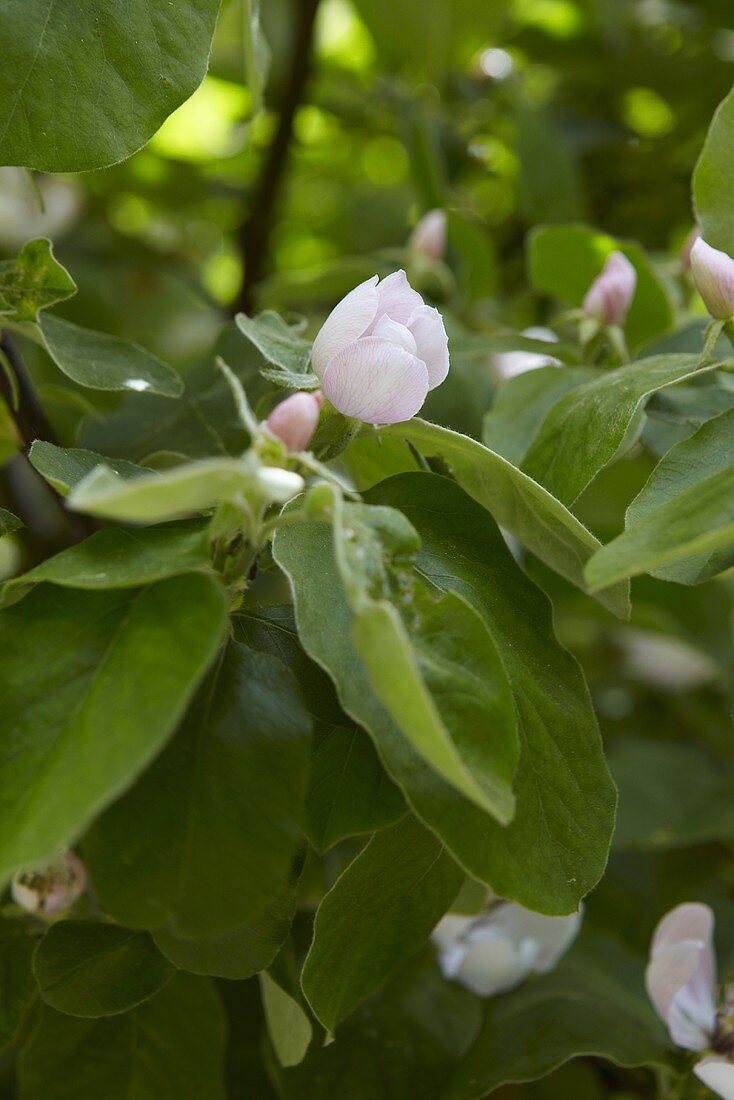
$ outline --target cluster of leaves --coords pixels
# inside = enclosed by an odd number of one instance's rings
[[[281,223],[308,223],[298,191],[329,102],[336,125],[389,165],[396,140],[381,131],[398,119],[416,181],[372,196],[371,240],[341,226],[316,273],[276,261],[254,292],[263,305],[319,311],[361,277],[408,260],[423,290],[446,308],[453,372],[420,419],[378,430],[324,415],[310,454],[288,455],[257,423],[285,390],[314,388],[307,324],[269,311],[222,321],[218,276],[187,286],[191,255],[157,220],[157,208],[230,228],[233,181],[256,162],[269,117],[250,119],[250,141],[210,186],[210,162],[178,163],[148,150],[85,181],[89,223],[62,254],[81,290],[40,235],[0,262],[1,455],[8,472],[0,517],[1,544],[26,557],[6,570],[0,615],[0,883],[73,843],[92,883],[70,918],[48,925],[4,899],[0,943],[0,1095],[31,1100],[227,1097],[479,1100],[486,1097],[650,1095],[688,1080],[641,988],[649,930],[669,905],[693,896],[714,904],[726,960],[733,943],[730,719],[734,542],[734,360],[726,337],[703,357],[703,320],[678,262],[573,221],[584,214],[577,164],[534,80],[549,37],[572,112],[605,96],[604,69],[580,62],[591,41],[611,55],[634,29],[628,14],[607,28],[569,1],[570,35],[548,33],[534,4],[497,4],[480,28],[473,1],[437,4],[434,22],[414,0],[359,0],[347,28],[375,51],[362,72],[326,58]],[[0,14],[0,158],[51,173],[111,166],[137,150],[204,77],[219,5],[213,0],[72,5],[23,0]],[[441,976],[428,937],[446,911],[478,912],[488,891],[545,914],[570,914],[587,897],[583,935],[554,972],[487,1003]],[[620,248],[635,266],[639,285],[624,333],[633,361],[618,363],[602,341],[582,347],[568,318],[557,321],[558,342],[514,332],[545,307],[577,308],[606,255]],[[710,244],[732,251],[731,99],[715,117],[696,175],[696,208]],[[212,63],[231,88],[244,52],[253,110],[264,82],[257,4],[230,2],[222,12]],[[451,206],[447,260],[423,267],[396,246],[414,200]],[[517,142],[517,203],[492,238],[475,219],[487,210],[475,149],[502,160]],[[484,77],[449,77],[494,34],[513,40],[527,76],[487,99]],[[262,463],[299,472],[307,489],[282,510],[257,495]],[[510,255],[506,294],[521,285],[518,233],[536,220],[525,253],[532,295],[520,288],[498,319],[496,246]],[[725,81],[716,66],[679,139],[696,145]],[[540,353],[556,362],[496,385],[496,362],[506,351]],[[29,434],[20,346],[55,434]],[[282,2],[263,15],[275,58],[271,86],[284,79]],[[669,148],[629,150],[625,171],[644,176]],[[670,66],[659,79],[680,114],[688,102]],[[633,88],[648,65],[644,35],[629,58]],[[635,231],[652,199],[637,211],[608,219]],[[444,91],[439,103],[414,91],[428,77]],[[337,175],[344,194],[353,192],[352,162]],[[384,76],[360,95],[370,64]],[[344,253],[391,247],[353,261]],[[686,214],[668,210],[666,233]]]

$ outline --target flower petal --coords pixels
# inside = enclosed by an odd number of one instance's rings
[[[696,286],[711,316],[721,320],[727,320],[734,315],[734,259],[724,252],[712,247],[699,237],[692,246],[689,257],[691,270]]]
[[[634,297],[637,281],[637,273],[635,268],[622,252],[613,252],[608,257],[600,274],[592,283],[583,301],[583,309],[586,315],[597,320],[602,324],[620,326],[625,324],[628,311]]]
[[[418,354],[415,337],[408,327],[383,315],[375,325],[372,335],[389,340],[421,359],[424,358]]]
[[[374,337],[367,337],[357,341],[337,354],[330,362],[323,376],[323,392],[338,410],[348,416],[372,423],[390,424],[408,420],[417,413],[425,400],[428,390],[428,374],[424,363],[404,349],[386,340]]]
[[[500,932],[490,927],[479,933],[471,934],[464,959],[455,971],[454,976],[463,985],[479,996],[488,997],[508,990],[520,984],[530,971],[531,960],[513,943]]]
[[[447,215],[445,210],[438,208],[431,210],[421,218],[412,231],[408,243],[408,247],[432,260],[440,260],[446,250],[447,234]]]
[[[429,377],[429,389],[433,389],[444,381],[449,371],[448,339],[442,317],[437,309],[422,304],[411,315],[408,321],[408,326],[416,342],[418,357],[426,363]]]
[[[666,1023],[673,1041],[684,1049],[700,1050],[707,1046],[715,1024],[716,1015],[715,996],[715,964],[712,939],[714,917],[709,907],[695,903],[686,903],[675,908],[661,920],[655,932],[651,948],[651,960],[646,972],[646,985],[649,996],[659,1014]]]
[[[401,269],[380,281],[377,287],[378,303],[375,324],[384,314],[402,324],[406,324],[413,311],[423,304],[423,299],[409,284],[405,271]],[[372,334],[371,330],[368,335]]]
[[[312,362],[314,371],[321,380],[331,359],[343,349],[356,340],[366,332],[374,320],[378,309],[378,276],[375,275],[352,290],[337,304],[326,319],[315,339],[312,351]]]
[[[712,1057],[703,1059],[694,1066],[694,1074],[709,1088],[725,1100],[734,1100],[734,1065],[726,1060]]]

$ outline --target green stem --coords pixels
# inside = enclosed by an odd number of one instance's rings
[[[725,330],[731,341],[731,337],[728,327],[732,322],[725,322],[718,320],[713,320],[706,330],[704,344],[698,362],[698,367],[705,365],[713,356],[713,352],[722,330]]]
[[[243,40],[245,80],[251,94],[251,116],[257,116],[263,109],[263,82],[258,57],[258,44],[260,31],[259,8],[259,0],[243,0]]]

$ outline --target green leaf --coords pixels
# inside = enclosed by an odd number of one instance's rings
[[[22,521],[6,509],[0,508],[0,538],[23,527]]]
[[[65,587],[92,590],[137,587],[187,572],[211,572],[210,552],[206,529],[197,521],[134,530],[109,528],[96,532],[82,542],[62,551],[33,569],[6,582],[2,592],[5,599],[9,593],[14,600],[38,583],[45,582]]]
[[[53,1008],[68,1015],[89,1018],[103,1017],[125,1012],[153,996],[173,976],[175,969],[158,951],[148,933],[131,931],[111,924],[66,919],[52,926],[39,945],[34,958],[33,969],[43,1000]]]
[[[521,465],[548,412],[559,399],[582,384],[598,376],[594,368],[549,366],[529,371],[509,379],[500,386],[493,402],[483,421],[482,442],[517,467]]]
[[[83,171],[103,167],[125,159],[147,142],[165,119],[192,94],[205,75],[219,5],[218,0],[185,0],[174,9],[151,0],[133,0],[121,10],[115,0],[82,0],[72,6],[43,0],[11,0],[5,7],[0,32],[0,53],[4,60],[0,81],[0,163],[24,166],[50,172]]]
[[[421,947],[458,892],[464,876],[438,840],[411,816],[376,834],[323,898],[316,915],[313,940],[302,973],[302,988],[314,1012],[329,1032],[381,985],[396,966]]]
[[[51,242],[45,238],[39,238],[26,242],[16,259],[0,262],[0,317],[4,323],[35,322],[40,311],[68,298],[76,293],[77,287],[68,272],[55,258]],[[3,27],[7,27],[7,11],[4,17],[5,21],[0,29],[0,51],[4,52],[2,45]],[[0,77],[0,90],[6,74],[5,69]],[[8,101],[0,92],[0,103]]]
[[[542,487],[499,455],[470,438],[418,419],[380,429],[380,434],[400,435],[408,439],[425,455],[439,454],[449,465],[462,488],[492,514],[497,523],[512,533],[546,564],[583,590],[589,590],[583,571],[586,562],[599,547],[599,542],[566,508]],[[619,617],[626,617],[629,611],[628,590],[626,585],[618,585],[601,601]]]
[[[97,390],[131,390],[135,392],[148,392],[171,397],[178,397],[183,390],[183,381],[173,368],[131,340],[86,329],[48,313],[39,319],[39,326],[46,349],[54,362],[64,374],[80,385]]]
[[[65,495],[100,465],[107,465],[122,478],[137,477],[145,472],[143,468],[127,461],[110,459],[94,452],[78,448],[62,448],[46,441],[36,440],[30,448],[29,459],[34,468],[59,492]]]
[[[310,1021],[300,1004],[267,973],[263,972],[259,977],[264,1012],[271,1041],[276,1055],[280,1064],[285,1067],[297,1065],[302,1061],[310,1044],[313,1032]]]
[[[179,973],[154,997],[125,1014],[99,1020],[85,1020],[63,1015],[46,1006],[20,1056],[18,1069],[19,1099],[28,1100],[43,1096],[47,1100],[156,1100],[225,1100],[224,1076],[225,1022],[222,1006],[212,984],[204,978]]]
[[[355,1011],[339,1028],[336,1041],[325,1045],[313,1044],[300,1066],[285,1070],[271,1057],[268,1067],[282,1100],[323,1100],[327,1097],[347,1097],[351,1100],[422,1100],[435,1097],[475,1035],[480,1023],[480,1001],[464,989],[443,979],[431,957],[432,953],[427,950],[402,965],[383,989]]]
[[[29,934],[27,924],[3,922],[0,928],[0,1051],[9,1044],[17,1032],[37,994],[37,989],[32,970],[32,959],[36,944]]]
[[[85,855],[104,906],[120,923],[134,927],[157,927],[169,922],[169,930],[176,936],[201,937],[227,932],[253,919],[280,896],[287,883],[299,840],[310,747],[310,723],[288,670],[274,658],[231,641],[200,690],[179,732],[141,780],[96,823],[87,841]]]
[[[218,936],[190,938],[176,936],[167,926],[154,930],[153,939],[160,950],[177,968],[199,974],[239,980],[251,977],[269,966],[287,937],[295,912],[296,903],[295,890],[290,887],[264,910],[250,921]]]
[[[134,478],[123,478],[107,465],[97,467],[71,490],[68,502],[69,508],[104,518],[133,523],[157,523],[193,512],[205,511],[221,501],[235,498],[252,490],[254,483],[254,469],[241,460],[221,457],[183,464],[161,472],[151,471]]]
[[[640,573],[651,572],[695,556],[710,559],[713,553],[734,544],[734,464],[676,492],[665,502],[632,524],[620,535],[597,552],[586,567],[586,575],[592,590],[598,590]]]
[[[405,812],[404,801],[384,771],[370,738],[357,726],[316,725],[305,814],[304,828],[312,844],[320,854],[345,838],[370,832],[392,823]]]
[[[635,348],[658,337],[672,327],[674,317],[670,300],[666,289],[643,250],[633,242],[621,241],[586,226],[579,225],[539,226],[530,232],[528,247],[528,258],[530,279],[535,289],[573,307],[579,307],[591,283],[600,272],[608,255],[618,249],[628,258],[637,271],[637,286],[625,327],[626,336],[630,347]]]
[[[654,469],[646,484],[628,508],[625,520],[627,528],[634,527],[669,501],[675,500],[680,492],[695,487],[717,473],[723,474],[734,465],[731,442],[734,437],[734,409],[705,422],[695,434],[671,448]],[[730,567],[734,562],[734,538],[729,545],[688,558],[679,559],[669,565],[650,570],[655,576],[682,584],[698,584]]]
[[[21,866],[31,865],[74,839],[97,813],[131,783],[171,735],[220,644],[226,621],[227,597],[213,578],[192,574],[160,582],[140,591],[86,592],[41,585],[22,602],[0,612],[0,646],[5,655],[0,672],[0,686],[6,723],[14,735],[0,747],[0,881]]]
[[[600,471],[624,450],[630,436],[640,425],[638,417],[647,397],[665,387],[696,375],[700,357],[684,355],[663,355],[630,363],[616,369],[602,372],[558,399],[547,414],[523,462],[525,472],[542,484],[559,500],[570,506]]]
[[[613,941],[599,940],[585,944],[581,941],[555,971],[504,996],[487,1001],[484,1025],[448,1086],[441,1093],[441,1100],[480,1100],[504,1083],[538,1080],[573,1057],[592,1054],[623,1066],[670,1065],[674,1058],[673,1049],[647,998],[642,984],[643,960],[629,954]]]
[[[734,196],[732,190],[732,169],[734,162],[734,89],[721,102],[714,115],[701,153],[693,175],[693,197],[697,220],[704,238],[711,246],[734,256],[734,229],[731,222],[731,212]]]
[[[624,737],[614,744],[609,754],[609,764],[620,791],[619,817],[614,840],[615,847],[627,849],[667,849],[719,840],[728,841],[734,838],[734,772],[728,762],[712,755],[701,746],[638,738]]]
[[[266,311],[253,318],[242,313],[236,314],[235,321],[242,335],[255,346],[272,368],[265,368],[261,373],[272,382],[290,388],[311,390],[319,388],[320,382],[316,376],[308,372],[311,350],[311,343],[299,337],[300,326],[289,326],[277,313]]]
[[[501,654],[515,698],[522,753],[515,781],[516,813],[513,822],[504,829],[422,776],[411,779],[410,800],[419,816],[439,834],[465,867],[500,895],[531,908],[551,913],[571,912],[602,875],[614,824],[615,794],[604,760],[596,721],[580,667],[555,639],[549,601],[516,564],[493,520],[450,480],[418,473],[391,478],[367,494],[372,499],[402,510],[422,537],[417,570],[438,589],[459,592],[483,617]],[[400,775],[408,779],[407,761],[400,761]]]

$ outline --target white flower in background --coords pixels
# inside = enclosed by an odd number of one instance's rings
[[[734,317],[734,259],[724,252],[711,247],[700,236],[692,246],[690,253],[690,265],[694,281],[710,315],[715,319],[725,321]]]
[[[583,301],[583,311],[586,317],[606,326],[624,326],[635,293],[637,281],[637,273],[634,267],[623,253],[616,251],[609,255],[600,274],[592,283]]]
[[[439,965],[445,977],[456,980],[479,996],[488,997],[514,988],[531,974],[542,974],[552,969],[574,940],[579,930],[582,918],[581,912],[567,916],[551,917],[536,913],[510,902],[495,903],[486,911],[475,917],[446,915],[434,930],[432,937],[439,949]]]
[[[266,425],[270,432],[282,441],[290,451],[304,451],[311,441],[318,424],[323,398],[320,393],[299,392],[293,394],[274,407],[267,419]]]
[[[74,223],[81,210],[82,203],[80,189],[69,181],[45,175],[36,175],[35,180],[44,209],[26,172],[22,168],[6,167],[0,169],[0,244],[11,250],[17,249],[28,240],[38,236],[59,237]]]
[[[27,912],[40,916],[51,918],[69,909],[78,899],[86,888],[86,870],[81,860],[70,850],[58,854],[49,864],[24,870],[16,874],[12,881],[10,890],[13,900]]]
[[[350,417],[372,423],[390,424],[410,419],[419,411],[428,393],[445,379],[449,368],[448,341],[441,314],[435,308],[425,305],[420,295],[409,285],[405,272],[401,270],[379,281],[375,276],[356,287],[331,311],[315,340],[312,353],[313,369],[321,381],[324,393],[337,410]]]
[[[447,238],[447,216],[445,210],[437,208],[430,211],[418,221],[409,237],[408,244],[408,249],[430,260],[437,261],[442,259],[446,250]]]
[[[560,366],[560,361],[552,356],[538,352],[521,350],[498,354],[493,357],[493,364],[497,372],[504,381],[520,374],[547,366]],[[532,326],[523,330],[520,335],[530,338],[555,343],[559,342],[557,335],[550,329],[540,326]]]
[[[734,1049],[734,1012],[734,1006],[725,1005],[717,1011],[716,969],[713,942],[714,915],[709,906],[697,903],[683,903],[667,913],[658,924],[652,939],[650,961],[646,971],[647,991],[656,1010],[667,1026],[672,1042],[685,1050],[711,1052],[694,1066],[694,1075],[725,1100],[734,1100],[734,1066],[727,1057]]]

